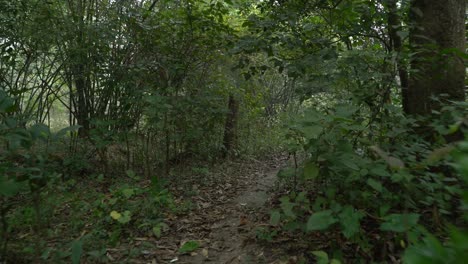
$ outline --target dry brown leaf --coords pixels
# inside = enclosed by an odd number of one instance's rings
[[[241,215],[240,218],[239,226],[247,225],[248,224],[248,220],[247,216],[243,215]]]

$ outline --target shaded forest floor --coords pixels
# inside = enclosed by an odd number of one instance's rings
[[[277,173],[286,163],[286,158],[278,154],[260,160],[252,159],[229,161],[217,165],[187,164],[175,169],[164,185],[156,194],[149,191],[152,182],[132,174],[111,179],[101,179],[103,177],[87,176],[79,181],[73,179],[43,192],[41,201],[42,213],[48,219],[44,222],[39,235],[30,227],[35,220],[31,213],[35,202],[31,200],[17,200],[18,204],[24,205],[13,211],[11,217],[20,220],[12,225],[13,236],[9,243],[10,253],[8,257],[11,263],[28,263],[41,261],[47,263],[69,263],[77,247],[72,241],[81,241],[78,247],[80,252],[82,263],[217,263],[262,263],[269,264],[290,263],[284,247],[267,243],[261,230],[269,226],[271,209],[279,194],[277,178]],[[41,259],[37,259],[37,247],[41,248]],[[128,219],[124,219],[126,210],[129,214]],[[120,219],[113,218],[118,212]]]
[[[171,231],[159,241],[154,241],[158,250],[148,252],[147,257],[155,259],[157,263],[270,263],[276,263],[281,256],[281,252],[276,252],[267,245],[257,241],[257,232],[264,226],[268,226],[269,218],[269,211],[272,195],[271,191],[275,188],[278,171],[284,162],[280,157],[271,157],[262,161],[252,160],[237,163],[233,162],[225,164],[206,176],[203,181],[188,178],[183,180],[182,186],[191,186],[192,192],[197,193],[192,197],[195,208],[184,215],[168,219]],[[190,253],[181,254],[177,251],[186,241],[197,241],[199,248]],[[173,191],[179,193],[182,198],[181,187]]]

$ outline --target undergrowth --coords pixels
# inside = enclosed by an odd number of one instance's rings
[[[429,260],[445,263],[459,263],[464,259],[467,237],[450,226],[466,225],[462,214],[467,208],[461,201],[466,185],[466,143],[461,141],[447,142],[447,138],[466,133],[466,104],[446,107],[429,119],[415,119],[403,116],[395,107],[388,106],[377,124],[364,110],[350,105],[340,104],[322,111],[311,109],[291,123],[289,137],[290,151],[306,157],[298,167],[283,168],[278,175],[284,183],[286,194],[279,199],[278,209],[272,211],[270,221],[272,226],[267,237],[271,241],[283,234],[303,234],[303,240],[308,241],[311,235],[317,234],[319,243],[315,238],[304,250],[306,257],[326,263],[332,260],[346,262],[396,262],[404,252],[406,263],[436,263]],[[446,243],[440,242],[434,237],[447,239],[448,227],[452,238]],[[415,131],[427,130],[425,140]]]

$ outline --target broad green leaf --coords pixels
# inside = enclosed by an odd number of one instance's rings
[[[332,211],[330,210],[326,210],[324,211],[318,212],[311,215],[308,220],[306,227],[306,229],[308,232],[312,231],[323,230],[327,229],[329,226],[337,222],[337,221],[332,215]]]
[[[132,179],[138,179],[138,177],[134,171],[132,170],[127,170],[126,173],[127,176]]]
[[[14,111],[16,107],[15,106],[14,100],[10,97],[3,91],[0,91],[0,113],[8,113]]]
[[[281,204],[281,208],[286,216],[294,219],[296,218],[295,212],[294,214],[293,209],[296,204],[290,202],[289,197],[285,196],[285,197],[280,198]]]
[[[384,231],[401,232],[405,232],[417,225],[419,218],[419,214],[392,214],[385,217],[384,218],[385,222],[381,224],[380,229]]]
[[[69,132],[73,132],[78,131],[81,126],[77,125],[73,125],[75,126],[70,126],[63,129],[62,129],[55,134],[55,138],[58,139],[59,139],[65,136]]]
[[[117,218],[117,221],[123,224],[125,224],[129,222],[130,222],[131,218],[131,212],[127,210],[127,211],[124,212],[118,220]]]
[[[304,179],[307,180],[315,179],[319,174],[319,167],[313,162],[308,162],[304,167]]]
[[[274,226],[277,226],[280,222],[281,216],[279,211],[275,210],[271,212],[270,219],[270,224]]]
[[[21,185],[20,183],[10,179],[10,180],[3,179],[4,176],[3,175],[1,180],[0,178],[0,195],[1,195],[9,197],[16,195],[19,192]]]
[[[358,109],[356,106],[345,104],[340,104],[342,105],[337,105],[335,111],[336,118],[340,118],[347,119],[351,118],[352,116]]]
[[[346,206],[338,216],[339,220],[340,220],[340,224],[342,227],[342,231],[344,235],[348,239],[352,237],[360,231],[360,221],[364,216],[363,212],[357,211],[351,206]]]
[[[154,227],[153,228],[152,230],[154,234],[157,238],[160,238],[162,234],[162,230],[161,226],[158,225]]]
[[[132,197],[135,193],[135,189],[131,188],[127,188],[122,190],[122,194],[128,199]]]
[[[424,243],[419,244],[411,246],[404,252],[403,259],[403,263],[413,264],[444,263],[465,263],[466,258],[458,262],[446,262],[450,257],[449,252],[442,244],[439,240],[432,235],[428,235],[424,239]]]
[[[351,169],[356,171],[360,171],[360,169],[358,165],[356,164],[355,160],[346,158],[348,157],[352,157],[348,155],[345,155],[343,159],[341,159],[342,164]]]
[[[372,165],[374,166],[370,169],[370,173],[373,175],[383,177],[389,177],[390,175],[389,170],[388,172],[387,166],[386,166],[383,164],[377,163],[379,164]]]
[[[308,126],[306,125],[301,129],[304,134],[305,137],[309,139],[317,139],[323,131],[323,127],[320,125],[310,125]]]
[[[382,184],[378,181],[375,180],[371,178],[370,177],[367,181],[367,184],[373,188],[375,190],[379,192],[382,192],[383,186],[382,188]]]
[[[277,175],[278,178],[283,179],[287,179],[293,177],[295,173],[295,169],[293,168],[288,167],[280,169]]]
[[[29,128],[29,129],[31,136],[33,140],[42,139],[46,139],[48,138],[50,134],[50,130],[49,127],[43,124],[36,124]]]
[[[194,251],[198,249],[200,245],[199,244],[197,241],[187,241],[180,247],[179,252],[183,254],[185,253],[189,253]]]
[[[329,258],[327,253],[323,251],[312,251],[312,254],[316,256],[316,263],[319,264],[329,264]]]

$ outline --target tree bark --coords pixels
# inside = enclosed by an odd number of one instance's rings
[[[77,94],[77,106],[76,113],[77,124],[81,126],[78,131],[78,135],[82,138],[88,137],[90,128],[89,117],[89,111],[87,102],[86,89],[87,89],[86,85],[86,81],[84,77],[83,65],[79,65],[77,70],[75,74],[75,86]]]
[[[390,45],[391,49],[397,53],[397,62],[396,60],[398,74],[400,79],[401,93],[402,101],[402,105],[404,112],[409,112],[408,84],[409,78],[407,70],[405,63],[401,58],[401,54],[403,50],[402,37],[397,33],[401,28],[401,19],[398,13],[397,0],[388,0],[387,4],[388,14],[388,28],[390,40]]]
[[[413,57],[411,63],[411,68],[408,93],[408,105],[407,114],[430,115],[433,110],[440,110],[441,104],[432,100],[432,97],[438,97],[444,94],[447,96],[441,99],[442,104],[451,101],[465,101],[465,90],[464,86],[465,70],[463,59],[456,54],[465,50],[465,0],[412,0],[410,14],[410,41]]]
[[[76,101],[75,110],[76,115],[75,117],[78,125],[80,125],[78,132],[79,137],[85,138],[89,135],[90,125],[89,119],[90,115],[90,110],[88,102],[89,98],[89,73],[86,66],[87,60],[87,49],[85,41],[85,1],[81,0],[76,1],[76,10],[74,10],[72,6],[70,6],[71,12],[75,14],[73,19],[76,25],[76,37],[72,41],[71,60],[72,67],[71,72],[74,81],[76,92],[76,97],[74,100]],[[73,97],[73,94],[69,95]]]
[[[228,108],[228,112],[225,125],[223,142],[224,150],[223,154],[224,158],[228,157],[231,153],[236,143],[237,129],[238,114],[239,108],[239,104],[235,97],[231,94],[229,97]]]

